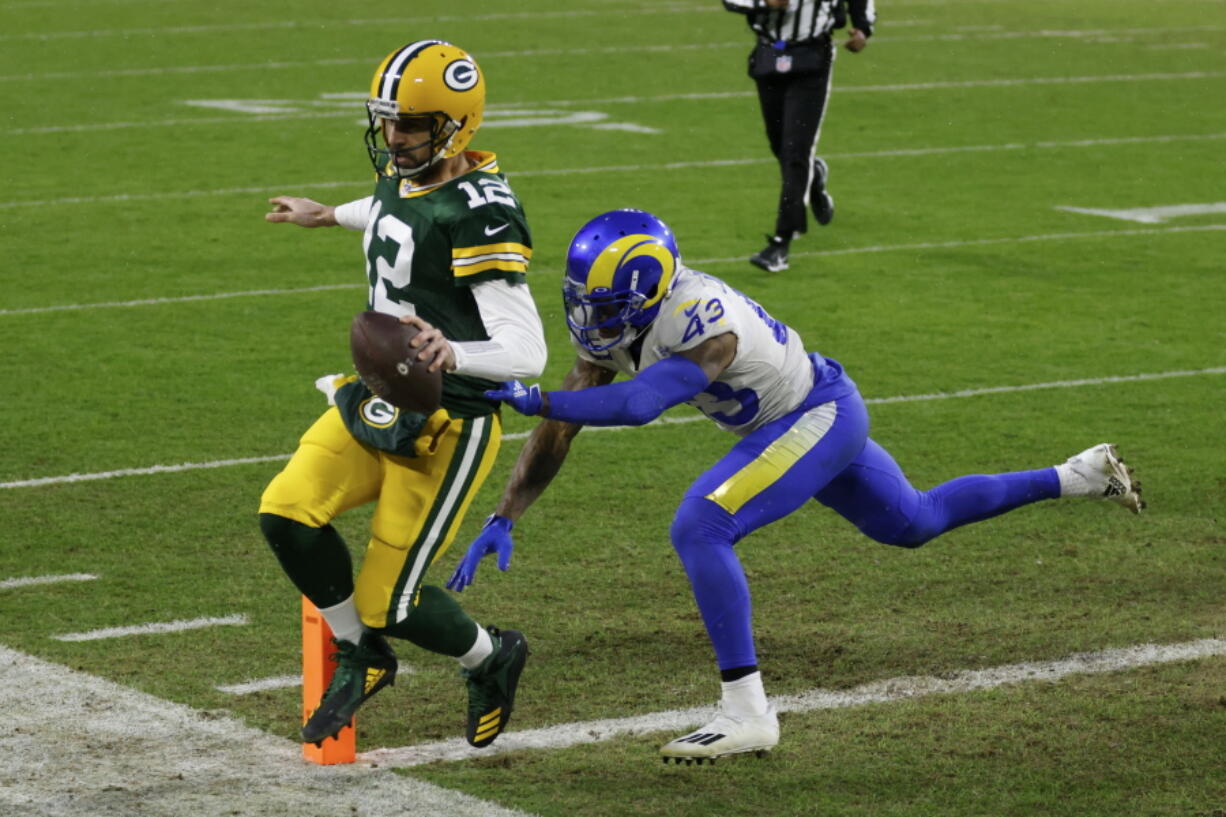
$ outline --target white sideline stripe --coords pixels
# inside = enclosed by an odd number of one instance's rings
[[[864,399],[867,404],[880,404],[927,401],[1056,388],[1067,388],[1207,375],[1226,374],[1226,366],[1199,369],[1125,375],[962,390],[955,392]],[[0,489],[35,487],[62,483],[214,468],[257,463],[289,460],[291,453],[273,456],[232,459],[199,463],[187,463],[171,466],[158,465],[142,468],[132,468],[86,474],[74,474],[0,483]],[[693,422],[706,419],[704,415],[696,414],[692,416],[676,418],[667,417],[656,420],[650,425],[654,426]],[[584,430],[590,432],[627,430],[627,426],[589,426]],[[516,432],[502,436],[503,441],[526,439],[531,432]]]
[[[89,641],[137,635],[172,633],[219,626],[241,626],[249,623],[248,617],[242,613],[223,617],[204,617],[188,620],[178,620],[167,622],[158,622],[122,627],[107,628],[52,636],[55,641],[74,642]]]
[[[1120,137],[1026,143],[1007,143],[991,145],[946,146],[832,153],[823,152],[821,156],[830,160],[916,157],[963,153],[1112,146],[1226,139],[1226,132],[1219,133]],[[23,207],[180,199],[220,195],[247,195],[280,193],[287,189],[331,189],[340,188],[369,189],[369,182],[342,181],[291,183],[268,186],[237,187],[202,190],[67,197],[55,199],[0,201],[0,209]],[[741,166],[777,163],[773,157],[738,158],[627,165],[552,169],[548,168],[513,171],[506,173],[511,179],[602,173],[638,173],[677,170]]]
[[[149,814],[164,817],[194,817],[240,813],[246,815],[361,815],[365,817],[401,817],[411,814],[457,817],[530,817],[525,814],[476,797],[360,764],[321,767],[304,761],[300,743],[262,732],[223,712],[202,712],[0,646],[0,711],[5,713],[4,751],[0,753],[0,780],[6,781],[0,799],[7,812],[48,817]]]
[[[1226,230],[1226,224],[1214,224],[1147,229],[1120,230],[1074,233],[1061,233],[1014,237],[966,240],[950,242],[923,242],[911,244],[795,252],[790,254],[790,258],[817,257],[869,253],[952,248],[1047,241],[1126,236],[1141,236],[1174,233],[1216,231]],[[730,263],[746,263],[746,255],[732,257],[699,259],[689,263],[696,267]]]
[[[870,683],[845,691],[814,689],[797,695],[772,696],[771,700],[779,713],[801,713],[907,700],[935,694],[959,694],[1030,681],[1055,682],[1070,675],[1108,673],[1158,664],[1192,660],[1226,654],[1226,639],[1207,639],[1177,644],[1159,645],[1149,644],[1074,655],[1061,660],[1014,664],[959,672],[947,677],[900,677]],[[562,724],[545,728],[503,733],[495,744],[483,749],[472,749],[462,738],[404,747],[377,749],[358,754],[359,762],[403,768],[433,762],[461,760],[530,749],[556,750],[628,736],[636,736],[662,732],[685,732],[709,722],[716,712],[715,707],[700,707],[632,717]]]
[[[85,573],[75,573],[73,574],[47,575],[42,576],[13,578],[0,581],[0,590],[65,582],[75,582],[97,580],[97,575]]]
[[[243,683],[227,685],[215,685],[216,690],[235,695],[243,695],[263,691],[300,686],[302,682],[302,676],[298,673],[248,681]]]

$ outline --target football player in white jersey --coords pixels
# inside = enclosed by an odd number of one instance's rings
[[[886,544],[914,548],[950,529],[1044,499],[1070,496],[1105,497],[1137,513],[1143,507],[1138,486],[1110,443],[1094,446],[1058,466],[1012,473],[964,476],[925,492],[913,488],[889,453],[868,437],[868,412],[855,384],[837,362],[806,350],[799,335],[749,298],[718,279],[683,266],[671,230],[655,216],[635,209],[603,213],[580,229],[570,245],[563,288],[569,329],[578,357],[558,392],[511,381],[488,393],[524,414],[547,418],[535,428],[518,459],[502,499],[447,584],[458,591],[471,583],[481,557],[496,553],[500,570],[509,565],[512,525],[553,479],[582,425],[643,425],[678,403],[687,402],[742,439],[688,488],[676,511],[669,534],[686,572],[715,652],[722,682],[721,706],[712,722],[661,747],[665,762],[700,762],[731,754],[768,751],[779,741],[778,719],[764,692],[751,628],[749,587],[733,546],[750,533],[791,513],[813,498],[836,511],[872,538]],[[618,372],[631,378],[612,383]]]

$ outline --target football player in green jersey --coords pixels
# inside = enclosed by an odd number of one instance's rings
[[[419,359],[443,374],[442,407],[429,416],[400,410],[373,395],[356,377],[327,376],[316,382],[332,405],[304,435],[293,458],[265,490],[260,504],[260,526],[287,575],[318,608],[335,634],[339,664],[334,679],[302,731],[304,741],[318,743],[340,731],[366,699],[394,681],[398,661],[385,636],[404,639],[427,650],[458,658],[469,692],[467,739],[474,747],[489,745],[506,725],[527,653],[527,640],[515,630],[482,629],[441,587],[423,583],[424,572],[448,548],[472,499],[491,468],[501,440],[499,406],[483,394],[502,380],[539,376],[545,366],[546,350],[541,322],[525,280],[532,242],[523,211],[491,153],[465,149],[483,119],[485,79],[472,57],[451,43],[424,39],[391,52],[376,68],[367,105],[369,124],[365,142],[378,178],[372,196],[333,207],[300,197],[276,196],[265,220],[314,227],[338,225],[363,232],[370,309],[394,315],[422,330],[413,340]],[[346,545],[330,523],[339,513],[375,501],[370,539],[356,581]]]

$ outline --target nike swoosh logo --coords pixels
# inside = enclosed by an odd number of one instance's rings
[[[509,223],[507,223],[492,229],[489,225],[484,228],[484,232],[487,237],[491,237],[495,235],[508,227],[509,227]]]

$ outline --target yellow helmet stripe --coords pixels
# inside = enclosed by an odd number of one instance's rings
[[[589,293],[598,288],[612,288],[615,274],[625,263],[642,256],[649,256],[658,261],[663,269],[659,289],[654,298],[646,305],[651,305],[664,296],[674,271],[675,263],[671,252],[659,243],[659,238],[645,234],[633,234],[621,238],[609,245],[594,261],[588,274],[587,289]]]

